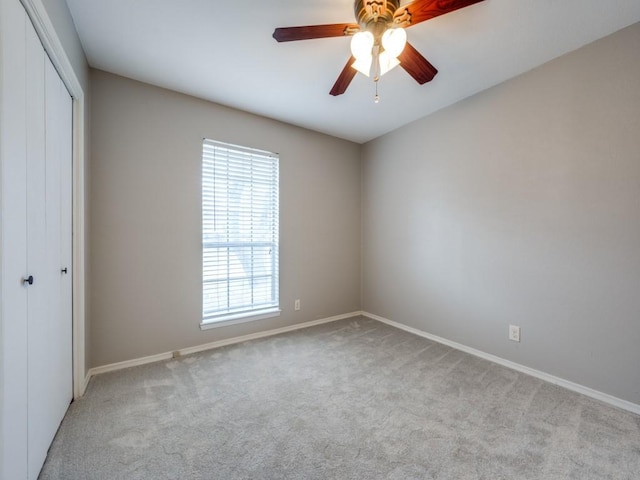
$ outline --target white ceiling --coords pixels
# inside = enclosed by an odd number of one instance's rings
[[[440,71],[432,82],[420,86],[400,67],[380,78],[380,104],[373,104],[374,83],[359,73],[343,96],[333,97],[328,93],[349,57],[349,37],[277,43],[271,36],[275,27],[351,22],[355,22],[351,0],[67,0],[90,65],[96,68],[356,142],[365,142],[526,71],[640,20],[640,0],[488,0],[408,28],[409,41]]]

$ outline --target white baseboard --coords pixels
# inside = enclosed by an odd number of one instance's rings
[[[243,342],[262,338],[280,334],[349,318],[362,315],[361,310],[349,313],[306,322],[289,326],[255,333],[209,343],[192,347],[189,347],[178,350],[106,365],[92,368],[88,371],[84,387],[85,389],[91,377],[95,375],[166,360],[179,356],[187,355]]]
[[[593,389],[555,376],[484,352],[428,333],[412,327],[363,311],[361,315],[428,339],[506,367],[584,395],[624,410],[640,415],[640,405],[627,401]]]
[[[83,382],[80,388],[80,397],[83,396],[86,391],[87,388],[92,375],[90,370],[88,371],[84,377]]]

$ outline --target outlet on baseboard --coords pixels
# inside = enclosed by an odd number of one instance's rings
[[[301,306],[300,299],[296,299],[294,302],[294,309],[295,311],[299,311],[301,308]]]
[[[509,325],[509,338],[511,341],[520,342],[520,327],[518,326],[513,325]]]

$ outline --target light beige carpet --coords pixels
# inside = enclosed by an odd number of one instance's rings
[[[84,397],[72,405],[53,444],[40,478],[44,480],[139,479],[452,479],[577,479],[640,479],[640,418],[539,380],[368,319],[355,318],[164,362],[96,376]]]

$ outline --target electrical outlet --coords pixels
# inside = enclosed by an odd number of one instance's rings
[[[520,327],[518,326],[513,325],[509,325],[509,338],[511,341],[520,342]]]
[[[299,311],[301,308],[301,306],[300,299],[296,299],[294,303],[294,309],[295,311]]]

